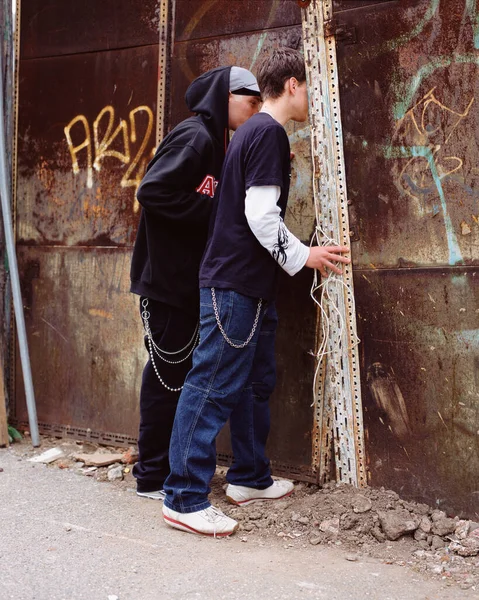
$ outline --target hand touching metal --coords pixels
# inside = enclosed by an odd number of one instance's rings
[[[341,268],[334,263],[345,263],[347,264],[351,262],[349,257],[342,256],[342,254],[349,253],[349,248],[345,246],[314,246],[310,248],[309,258],[306,260],[305,266],[316,269],[320,272],[323,277],[328,277],[328,273],[327,268],[338,274],[342,274]]]

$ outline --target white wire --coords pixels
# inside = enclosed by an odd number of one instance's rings
[[[340,324],[339,328],[338,339],[342,339],[346,328],[342,314],[334,300],[334,288],[331,287],[339,284],[345,287],[351,300],[351,310],[355,312],[355,299],[351,289],[350,285],[340,278],[333,272],[329,272],[328,277],[319,283],[318,271],[315,270],[312,284],[310,292],[311,297],[320,310],[321,331],[319,348],[313,353],[317,361],[316,367],[313,379],[313,401],[310,407],[314,407],[318,403],[319,399],[316,393],[319,373],[322,365],[323,359],[333,351],[327,351],[331,326],[332,313],[336,313]],[[317,224],[310,245],[311,247],[316,240],[317,245],[326,246],[339,246],[340,244],[334,239],[327,235],[320,225],[317,205],[315,201],[316,221]],[[359,338],[354,332],[354,338],[350,348],[356,347],[360,342]],[[317,298],[318,291],[319,292],[319,302]]]

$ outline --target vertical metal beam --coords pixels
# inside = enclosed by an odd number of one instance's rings
[[[0,52],[0,100],[0,187],[1,205],[7,253],[9,265],[17,329],[18,340],[21,358],[31,437],[34,446],[40,445],[37,417],[30,363],[19,277],[15,248],[15,240],[12,221],[11,200],[10,169],[7,163],[7,153],[6,136],[4,122],[4,98],[9,95],[11,89],[4,89],[3,78],[3,52]],[[20,35],[17,29],[16,36]],[[18,53],[16,57],[18,62]]]
[[[169,52],[171,45],[172,28],[170,26],[170,20],[174,11],[174,0],[160,0],[159,31],[159,52],[158,75],[157,115],[156,147],[158,147],[165,134],[165,113],[167,109],[166,95],[167,79],[169,64]]]
[[[1,371],[0,390],[0,445],[8,444],[7,423],[8,410],[10,403],[8,369],[13,360],[9,360],[9,341],[12,335],[11,324],[11,291],[8,285],[8,270],[6,256],[5,241],[3,236],[0,232],[0,295],[2,299],[0,305],[0,367]],[[0,50],[3,67],[0,74],[5,89],[11,89],[13,80],[14,34],[12,7],[12,0],[0,0]],[[14,111],[13,98],[7,95],[5,99],[5,114],[1,116],[5,127],[7,168],[11,169],[11,154],[13,133]]]
[[[366,485],[362,413],[352,271],[349,265],[343,269],[343,278],[332,275],[322,283],[322,306],[325,312],[321,317],[327,328],[323,327],[325,352],[324,364],[319,367],[321,375],[316,385],[318,396],[316,401],[317,437],[313,451],[318,462],[319,478],[325,480],[330,464],[331,436],[334,441],[334,457],[337,480],[359,486]],[[333,242],[346,246],[350,246],[346,187],[335,41],[334,35],[325,36],[324,25],[332,19],[332,0],[313,0],[302,10],[303,38],[310,98],[311,136],[313,164],[313,184],[315,205],[317,210],[317,236],[320,243],[327,244]]]

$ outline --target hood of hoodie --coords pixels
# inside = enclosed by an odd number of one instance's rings
[[[205,125],[219,143],[223,144],[228,141],[228,108],[230,75],[231,67],[218,67],[203,74],[193,81],[188,88],[185,97],[186,103],[190,111],[195,113],[201,117]]]

